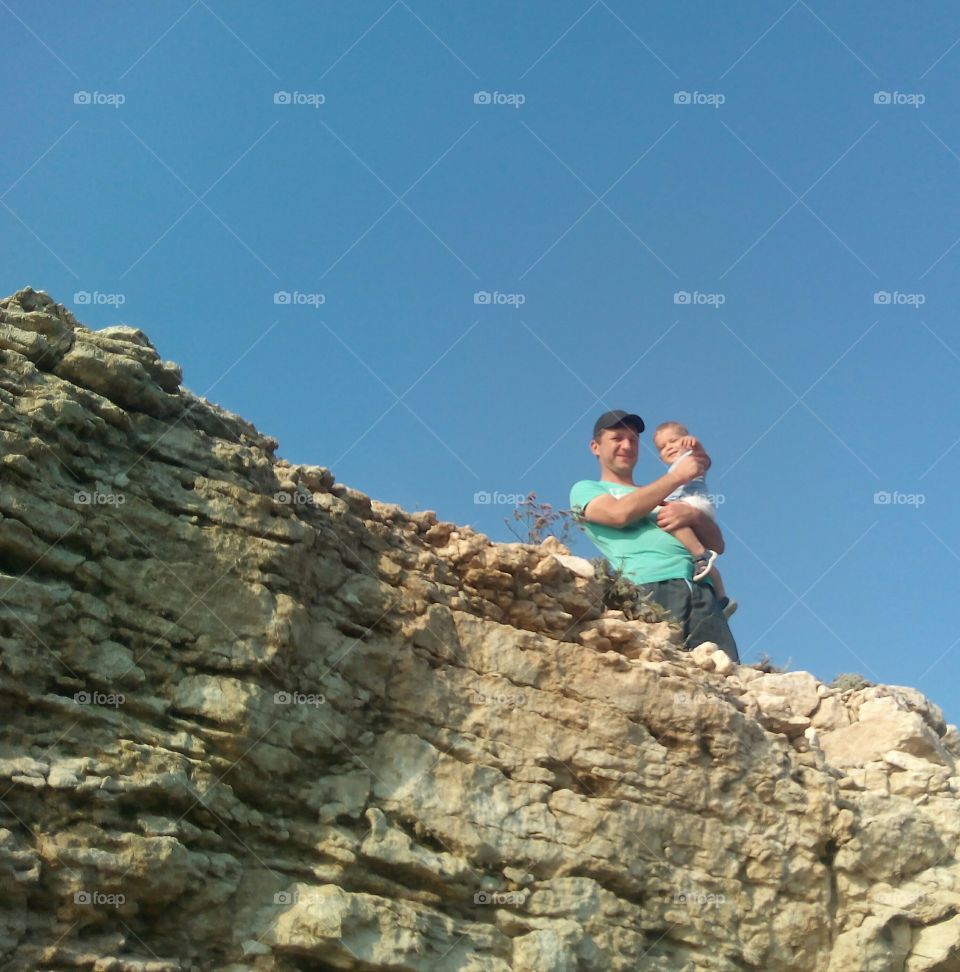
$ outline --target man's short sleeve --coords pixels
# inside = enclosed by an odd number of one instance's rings
[[[592,499],[602,495],[607,495],[607,491],[600,482],[596,481],[583,480],[575,483],[570,492],[570,506],[576,515],[582,515],[583,511]]]

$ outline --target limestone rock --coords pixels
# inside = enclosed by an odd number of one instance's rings
[[[718,674],[725,675],[729,674],[735,670],[735,664],[725,651],[719,649],[711,655],[714,669]]]
[[[538,970],[841,972],[857,969],[955,969],[960,903],[960,738],[938,709],[911,688],[874,686],[839,694],[805,672],[774,674],[736,665],[713,644],[681,651],[675,626],[634,621],[605,608],[598,583],[561,543],[496,544],[472,530],[370,499],[320,466],[296,466],[275,457],[276,443],[240,418],[191,395],[143,333],[126,324],[91,332],[46,294],[27,289],[0,303],[0,693],[0,967],[16,972],[78,969],[106,972],[291,972],[295,969]]]
[[[816,678],[805,672],[768,673],[750,682],[750,692],[762,711],[761,720],[772,730],[794,736],[802,733],[811,723],[810,717],[820,703]]]
[[[0,300],[0,349],[5,349],[21,354],[39,367],[49,371],[73,345],[76,322],[71,313],[62,306],[57,304],[46,294],[27,288],[10,297]]]
[[[886,751],[899,751],[917,756],[941,766],[950,767],[954,765],[953,757],[944,747],[934,728],[926,722],[918,711],[906,708],[892,695],[863,702],[859,708],[859,720],[850,725],[821,734],[821,744],[829,760],[835,765],[843,767],[863,766],[867,762],[880,759]]]
[[[836,696],[826,696],[821,698],[820,704],[811,720],[812,727],[822,732],[832,731],[850,725],[852,718],[849,708]]]
[[[588,579],[593,579],[595,575],[595,569],[593,564],[588,560],[584,558],[567,554],[559,554],[555,556],[555,560],[579,576]]]
[[[960,914],[948,920],[916,929],[912,937],[911,946],[905,967],[905,972],[924,972],[935,969],[941,970],[960,969]]]
[[[693,660],[697,665],[705,671],[713,671],[715,667],[715,662],[714,655],[719,650],[717,645],[712,642],[704,642],[692,649],[690,653]]]

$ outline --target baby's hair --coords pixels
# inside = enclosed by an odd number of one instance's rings
[[[655,430],[652,437],[654,443],[659,433],[669,430],[675,430],[684,435],[688,435],[689,432],[686,426],[681,423],[674,421],[667,421],[660,424]]]

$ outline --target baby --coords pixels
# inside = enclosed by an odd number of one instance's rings
[[[719,571],[713,566],[718,554],[706,548],[692,527],[681,527],[669,532],[689,550],[694,559],[694,581],[701,581],[709,575],[719,601],[719,605],[727,617],[732,616],[738,605],[727,597]],[[653,443],[663,461],[672,467],[680,459],[689,454],[704,455],[704,451],[698,440],[690,435],[688,429],[678,422],[663,422],[654,432]],[[705,477],[701,476],[680,487],[667,497],[664,502],[685,502],[716,520],[715,506],[707,490]]]

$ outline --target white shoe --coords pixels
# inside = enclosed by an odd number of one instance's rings
[[[695,571],[692,580],[695,582],[700,581],[708,575],[718,555],[715,551],[710,550],[706,550],[704,554],[694,559]]]

